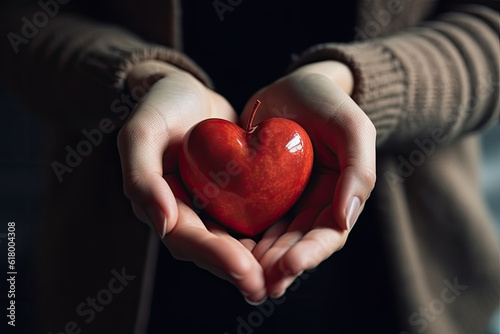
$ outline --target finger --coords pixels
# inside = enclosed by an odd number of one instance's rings
[[[259,262],[267,251],[272,247],[276,240],[284,234],[289,227],[289,223],[283,220],[276,223],[269,228],[255,247],[252,252],[254,256]]]
[[[300,232],[302,235],[308,232],[322,209],[322,206],[316,206],[302,212],[290,223],[286,220],[281,220],[269,228],[253,250],[253,254],[260,263],[266,253],[276,244],[276,247],[281,247],[285,244],[293,245],[286,242],[282,243],[275,243],[288,232]],[[283,252],[275,252],[276,256],[277,255]],[[289,238],[288,234],[285,238]]]
[[[273,288],[276,284],[278,282],[284,278],[284,274],[279,267],[279,261],[282,256],[295,244],[302,238],[303,234],[301,231],[289,231],[284,234],[274,242],[271,248],[268,249],[259,261],[265,273],[266,285],[267,292],[275,296],[276,292]]]
[[[251,252],[253,251],[257,244],[254,240],[248,238],[244,238],[239,240],[242,245]]]
[[[207,222],[203,223],[197,219],[190,220],[188,219],[184,220],[182,216],[179,222],[182,225],[189,226],[203,230],[206,228],[209,232],[213,234],[222,236],[223,232],[221,227],[216,224],[212,222]],[[210,272],[216,276],[229,282],[233,284],[234,278],[220,267],[213,263],[201,261],[192,261],[196,265],[201,268]],[[190,261],[188,257],[183,257],[182,253],[175,253],[174,255],[175,250],[171,250],[172,254],[176,259],[186,261]],[[178,202],[183,202],[181,199],[177,199]],[[167,239],[163,242],[167,245]],[[202,226],[205,225],[205,228]]]
[[[303,237],[303,233],[300,231],[292,231],[284,234],[274,242],[274,243],[261,258],[260,262],[262,266],[266,271],[266,275],[270,269],[289,249]]]
[[[331,206],[323,210],[316,220],[312,229],[298,242],[285,253],[281,258],[279,262],[279,267],[282,272],[297,275],[306,270],[314,268],[344,246],[348,235],[348,231],[342,229],[337,226],[333,220]]]
[[[285,253],[281,256],[279,260],[273,267],[271,272],[266,274],[268,292],[270,296],[281,296],[293,282],[297,276],[299,276],[306,270],[313,269],[329,257],[335,252],[342,248],[347,238],[348,232],[339,228],[333,221],[331,211],[331,207],[324,209],[317,219],[312,230],[307,233],[301,240],[296,243]]]
[[[275,241],[271,248],[269,248],[260,261],[266,275],[266,287],[269,295],[273,297],[277,297],[281,296],[289,286],[301,272],[293,272],[287,269],[283,270],[280,265],[281,258],[298,242],[300,242],[302,236],[306,234],[312,227],[318,216],[322,211],[321,207],[317,206],[301,212],[289,226],[288,231]]]
[[[363,111],[349,98],[330,118],[326,138],[328,144],[336,154],[341,172],[335,190],[332,207],[334,219],[341,228],[347,230],[351,230],[359,215],[361,209],[374,187],[376,178],[375,168],[376,146],[376,132],[373,124]]]
[[[208,231],[199,218],[186,204],[178,201],[179,218],[175,227],[170,233],[166,235],[163,241],[171,253],[176,259],[193,262],[198,266],[218,276],[230,281],[237,286],[247,299],[256,302],[265,298],[266,294],[264,276],[262,268],[248,249],[226,232],[218,229],[215,234]]]
[[[294,282],[296,278],[302,274],[301,272],[297,275],[290,274],[286,274],[282,275],[279,279],[274,279],[272,284],[270,283],[267,285],[268,293],[271,298],[279,298],[284,295],[289,286]],[[279,273],[278,269],[276,272]]]
[[[204,223],[208,230],[215,235],[222,237],[226,237],[228,234],[227,230],[225,229],[220,225],[210,221],[204,221]],[[239,242],[247,249],[248,249],[251,253],[255,246],[256,246],[256,242],[253,240],[249,238],[242,238],[244,239],[239,239]]]
[[[262,248],[254,251],[254,256],[256,255],[263,268],[266,275],[266,283],[268,286],[273,285],[276,281],[280,280],[285,276],[289,276],[289,273],[282,272],[278,265],[280,258],[297,242],[310,230],[316,218],[322,211],[321,207],[314,207],[300,213],[291,224],[278,224],[276,228],[267,232],[268,236],[264,235],[263,241],[259,241],[258,247]]]

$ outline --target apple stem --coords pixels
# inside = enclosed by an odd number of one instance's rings
[[[261,104],[261,102],[260,100],[256,100],[256,103],[255,103],[251,114],[246,127],[246,131],[248,132],[250,131],[252,127],[252,123],[254,119],[254,117],[258,109]]]

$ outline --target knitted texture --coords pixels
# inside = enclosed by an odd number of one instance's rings
[[[307,51],[293,64],[292,69],[308,63],[326,60],[336,60],[348,64],[352,70],[355,78],[355,86],[352,97],[368,115],[377,128],[377,145],[381,148],[404,149],[414,138],[430,135],[435,128],[442,128],[450,138],[455,138],[463,134],[497,122],[500,112],[498,94],[500,48],[498,38],[498,19],[489,9],[478,6],[467,6],[441,17],[439,21],[431,21],[416,27],[411,27],[390,36],[349,45],[330,43],[315,46]]]

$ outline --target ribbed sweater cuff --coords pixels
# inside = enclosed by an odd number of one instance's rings
[[[212,87],[212,82],[206,73],[193,61],[187,56],[178,51],[166,46],[149,43],[130,33],[121,29],[110,26],[100,26],[94,29],[87,27],[86,33],[90,35],[100,34],[100,39],[89,39],[91,44],[82,48],[77,62],[80,73],[88,76],[92,76],[98,81],[119,91],[123,89],[126,77],[133,65],[145,60],[157,60],[167,62],[177,67],[190,73],[207,86]],[[107,43],[100,43],[103,39]]]
[[[377,145],[383,143],[397,127],[400,116],[400,112],[406,103],[405,99],[406,95],[405,90],[407,86],[405,82],[406,75],[401,63],[396,59],[390,51],[380,44],[369,42],[371,43],[345,44],[328,43],[317,45],[306,51],[292,65],[291,70],[309,63],[330,60],[334,60],[342,62],[349,66],[353,73],[355,81],[352,97],[371,119],[377,130]]]
[[[208,75],[189,58],[185,55],[175,50],[160,45],[141,43],[134,45],[112,45],[109,50],[98,53],[83,54],[81,58],[80,66],[79,70],[93,77],[102,83],[119,91],[123,89],[126,78],[133,65],[145,60],[160,60],[171,64],[181,69],[190,73],[207,86],[212,88],[212,83]]]

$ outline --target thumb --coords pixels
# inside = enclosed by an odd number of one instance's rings
[[[135,112],[119,132],[117,141],[121,161],[123,177],[124,193],[130,199],[134,213],[139,219],[154,228],[162,238],[173,229],[177,221],[178,213],[175,197],[163,176],[163,155],[169,144],[168,133],[164,121],[154,108],[147,104],[141,102],[136,108]]]
[[[372,122],[353,100],[349,99],[338,112],[330,117],[329,124],[333,124],[337,131],[331,131],[328,141],[334,143],[330,146],[337,155],[340,171],[340,175],[336,187],[333,202],[333,215],[340,227],[346,230],[351,230],[363,208],[365,203],[374,187],[376,179],[376,131]]]

